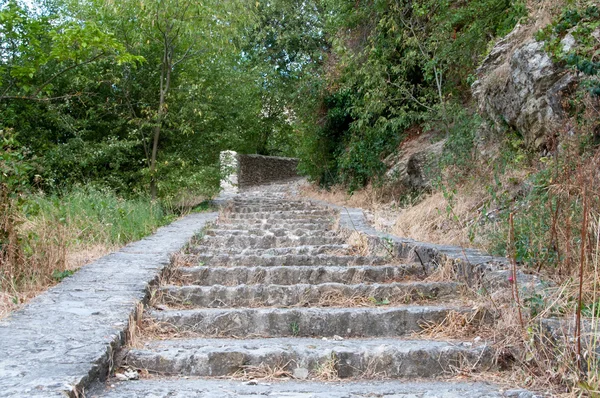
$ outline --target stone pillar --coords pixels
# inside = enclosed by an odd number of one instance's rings
[[[236,194],[238,191],[238,175],[239,163],[238,156],[237,152],[231,151],[222,151],[220,154],[220,167],[222,176],[220,185],[222,194],[228,194],[226,193]]]

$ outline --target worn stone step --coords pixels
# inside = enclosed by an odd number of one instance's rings
[[[307,200],[301,200],[274,198],[262,197],[264,198],[249,198],[240,197],[232,199],[233,206],[254,205],[270,205],[274,206],[281,205],[301,205],[312,204],[312,202]]]
[[[315,285],[306,284],[286,285],[266,285],[262,284],[252,285],[226,286],[180,286],[170,285],[159,288],[162,299],[165,304],[203,307],[260,307],[273,306],[278,307],[301,306],[339,306],[385,304],[398,305],[421,299],[431,300],[456,295],[459,284],[452,282],[411,282],[405,283],[395,282],[387,284],[357,284],[351,285],[336,283],[327,283]]]
[[[254,237],[250,236],[220,236],[216,237],[212,236],[205,236],[201,243],[206,246],[234,248],[276,248],[298,246],[312,246],[335,245],[344,243],[344,241],[338,237],[316,236],[292,237],[289,236],[279,237],[273,235],[269,236]]]
[[[306,212],[271,212],[249,213],[244,213],[240,214],[236,213],[225,214],[220,217],[231,220],[284,220],[287,222],[292,221],[303,220],[304,222],[321,221],[332,221],[335,217],[335,215],[331,213],[320,212],[318,213]]]
[[[284,211],[295,211],[326,210],[330,213],[332,211],[322,207],[318,207],[314,205],[304,203],[306,204],[281,204],[277,205],[273,204],[253,205],[246,204],[242,205],[235,205],[229,210],[236,213],[248,213],[261,212]]]
[[[392,308],[297,308],[287,309],[273,308],[209,309],[154,311],[149,315],[158,323],[158,329],[167,333],[193,332],[203,337],[233,337],[237,338],[260,337],[329,337],[340,336],[345,338],[358,337],[395,337],[421,331],[424,324],[440,324],[451,311],[468,314],[472,310],[451,306],[401,306]]]
[[[243,248],[239,246],[218,246],[207,244],[199,244],[188,248],[188,252],[192,254],[217,255],[231,255],[258,256],[268,257],[271,256],[297,255],[306,255],[313,256],[329,254],[340,255],[346,255],[351,246],[344,244],[334,244],[314,245],[294,246],[265,248]]]
[[[336,213],[328,209],[318,208],[314,208],[297,210],[295,209],[283,209],[277,210],[273,209],[269,209],[262,211],[245,211],[241,212],[236,210],[235,208],[225,214],[230,214],[246,218],[258,218],[263,219],[266,215],[273,216],[279,215],[294,218],[307,216],[324,217],[334,217]]]
[[[298,255],[294,254],[265,256],[257,255],[240,255],[218,254],[196,254],[198,255],[188,257],[188,263],[194,263],[206,266],[265,266],[269,267],[274,266],[302,266],[306,265],[313,266],[351,266],[374,265],[383,265],[389,262],[385,257],[377,256],[356,256],[323,254],[311,255]]]
[[[380,283],[399,282],[404,280],[408,277],[416,277],[421,275],[423,266],[415,264],[405,265],[365,266],[346,267],[336,266],[287,266],[265,267],[218,267],[220,268],[202,266],[194,267],[181,267],[176,269],[173,275],[174,279],[178,280],[187,285],[219,285],[230,286],[244,284],[276,284],[283,285],[306,284],[337,283],[355,284],[360,283]]]
[[[265,220],[251,220],[240,223],[232,223],[220,221],[217,225],[218,229],[227,230],[244,230],[249,229],[272,230],[280,229],[293,230],[297,229],[327,231],[331,230],[332,223],[328,221],[323,223],[307,223],[304,221],[301,223],[295,223],[277,222],[272,219],[269,223]]]
[[[461,369],[473,371],[489,368],[492,364],[492,350],[486,345],[475,346],[470,343],[389,339],[350,339],[341,341],[301,338],[277,338],[244,340],[218,339],[167,340],[151,342],[143,349],[131,349],[126,356],[127,365],[153,373],[165,375],[204,376],[231,376],[250,366],[259,366],[283,369],[292,372],[297,368],[305,369],[313,376],[318,377],[326,373],[342,378],[401,378],[410,377],[427,378],[450,374]]]
[[[519,389],[506,389],[486,383],[442,381],[421,381],[417,382],[399,381],[371,381],[315,382],[299,381],[246,383],[231,380],[191,379],[175,378],[171,379],[160,378],[144,380],[120,382],[112,380],[106,385],[98,385],[89,392],[89,396],[101,398],[373,398],[377,397],[398,398],[537,398],[535,394]]]
[[[305,218],[283,219],[271,218],[273,219],[257,219],[253,218],[249,219],[234,219],[222,217],[217,220],[217,225],[228,224],[245,225],[246,227],[259,228],[268,223],[268,228],[280,228],[284,225],[290,226],[290,228],[305,228],[309,225],[314,225],[316,229],[321,229],[328,230],[333,228],[335,220],[323,218]]]
[[[251,237],[268,236],[285,237],[294,236],[298,237],[307,236],[339,237],[339,234],[333,231],[313,230],[297,228],[293,229],[282,228],[268,229],[259,229],[261,228],[251,229],[247,228],[243,229],[221,229],[214,228],[205,231],[205,236],[216,236],[220,237],[239,236],[253,236]]]

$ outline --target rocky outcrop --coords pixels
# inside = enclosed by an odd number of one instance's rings
[[[439,158],[443,150],[444,146],[445,140],[436,140],[434,133],[428,133],[424,134],[420,134],[417,138],[408,140],[403,143],[401,148],[383,161],[388,167],[386,174],[387,185],[414,191],[427,190],[431,188],[430,176],[433,175],[432,169],[436,164],[435,159]]]
[[[561,105],[565,92],[575,81],[576,77],[564,68],[555,64],[550,57],[543,49],[543,43],[536,41],[524,27],[518,25],[513,32],[497,43],[477,71],[479,79],[472,86],[473,94],[477,102],[480,113],[492,121],[495,129],[503,132],[507,127],[516,131],[522,136],[528,148],[541,150],[550,149],[548,144],[556,134],[558,128],[563,124],[565,116]],[[566,36],[563,42],[564,46],[572,45]]]

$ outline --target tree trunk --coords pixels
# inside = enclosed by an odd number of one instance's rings
[[[150,165],[150,172],[151,176],[150,187],[150,193],[153,201],[157,198],[157,186],[156,165],[159,140],[163,121],[167,111],[166,106],[166,98],[170,86],[171,68],[171,52],[167,35],[165,35],[163,60],[161,65],[160,88],[159,102],[157,116],[157,123],[154,131],[153,144]]]

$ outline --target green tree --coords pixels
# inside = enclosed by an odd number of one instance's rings
[[[66,20],[54,15],[36,17],[32,12],[14,0],[10,0],[0,8],[0,36],[2,40],[0,47],[0,101],[21,100],[50,101],[77,95],[79,93],[67,93],[57,97],[51,97],[55,91],[54,83],[60,78],[75,73],[84,66],[104,59],[108,59],[118,64],[141,62],[141,57],[136,57],[127,52],[124,46],[112,34],[101,29],[92,21],[74,21]]]

